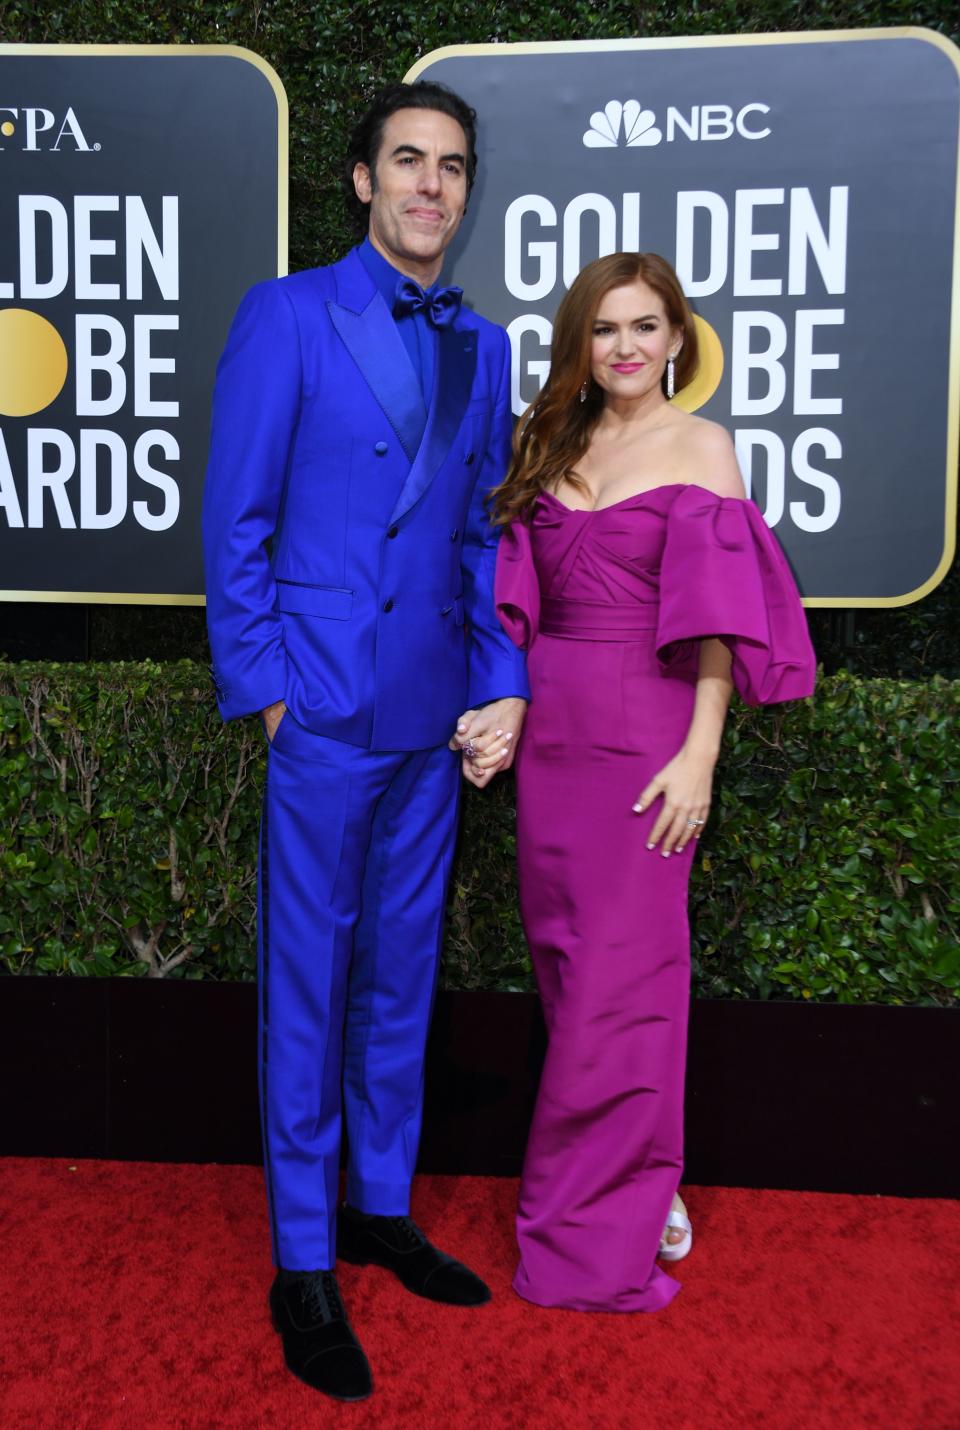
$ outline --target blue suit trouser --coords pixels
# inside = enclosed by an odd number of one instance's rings
[[[287,1270],[308,1270],[333,1267],[342,1115],[346,1121],[349,1145],[347,1201],[358,1210],[387,1215],[407,1215],[421,1127],[425,1044],[436,984],[446,891],[455,835],[460,763],[445,746],[422,751],[380,752],[357,748],[306,730],[286,712],[270,746],[261,831],[259,901],[260,1014],[260,1095],[268,1198],[275,1262]]]

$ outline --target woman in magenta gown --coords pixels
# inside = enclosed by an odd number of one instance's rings
[[[671,267],[656,255],[614,254],[584,269],[557,312],[549,381],[519,426],[511,471],[494,496],[494,516],[505,524],[497,567],[497,607],[506,630],[528,653],[532,697],[517,755],[520,904],[547,1025],[548,1048],[523,1171],[517,1222],[520,1262],[513,1285],[520,1295],[540,1305],[607,1311],[652,1311],[667,1305],[680,1286],[655,1264],[686,1255],[693,1236],[677,1192],[682,1168],[683,1087],[689,990],[688,880],[696,843],[708,815],[711,782],[731,688],[754,705],[803,697],[812,691],[814,662],[797,590],[780,548],[745,493],[726,431],[669,403],[696,372],[696,327]],[[480,742],[478,762],[496,761],[497,743]]]

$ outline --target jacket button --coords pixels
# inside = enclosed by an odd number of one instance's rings
[[[475,454],[471,451],[466,454],[464,460],[468,466],[473,464],[475,458]]]
[[[388,443],[384,441],[379,441],[375,444],[374,449],[375,453],[379,456],[385,455],[388,451]]]
[[[454,528],[450,534],[450,542],[456,542],[459,536],[459,528]]]
[[[382,610],[386,613],[388,613],[392,611],[394,607],[394,603],[393,599],[387,599],[383,604]]]
[[[389,539],[393,539],[397,537],[399,529],[397,525],[392,525],[388,530],[386,534]]]

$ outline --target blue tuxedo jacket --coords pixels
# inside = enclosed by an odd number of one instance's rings
[[[501,628],[494,612],[493,585],[497,535],[488,524],[484,496],[504,476],[510,452],[509,347],[505,332],[466,309],[438,335],[435,383],[429,410],[391,312],[354,250],[336,265],[257,285],[241,302],[218,369],[203,516],[208,622],[218,703],[226,720],[256,712],[281,698],[305,727],[356,746],[377,749],[421,749],[446,741],[461,710],[505,695],[529,695],[523,658]]]

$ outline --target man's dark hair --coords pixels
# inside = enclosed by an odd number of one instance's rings
[[[466,140],[466,177],[468,198],[475,179],[477,167],[476,140],[476,111],[445,85],[431,81],[417,81],[412,84],[395,83],[380,91],[355,126],[350,137],[343,174],[345,196],[348,212],[359,234],[366,234],[369,222],[369,205],[360,201],[356,194],[353,179],[354,168],[359,163],[366,165],[370,172],[372,185],[376,187],[375,165],[382,143],[384,127],[390,116],[399,110],[416,108],[438,111],[454,119],[463,129]]]

